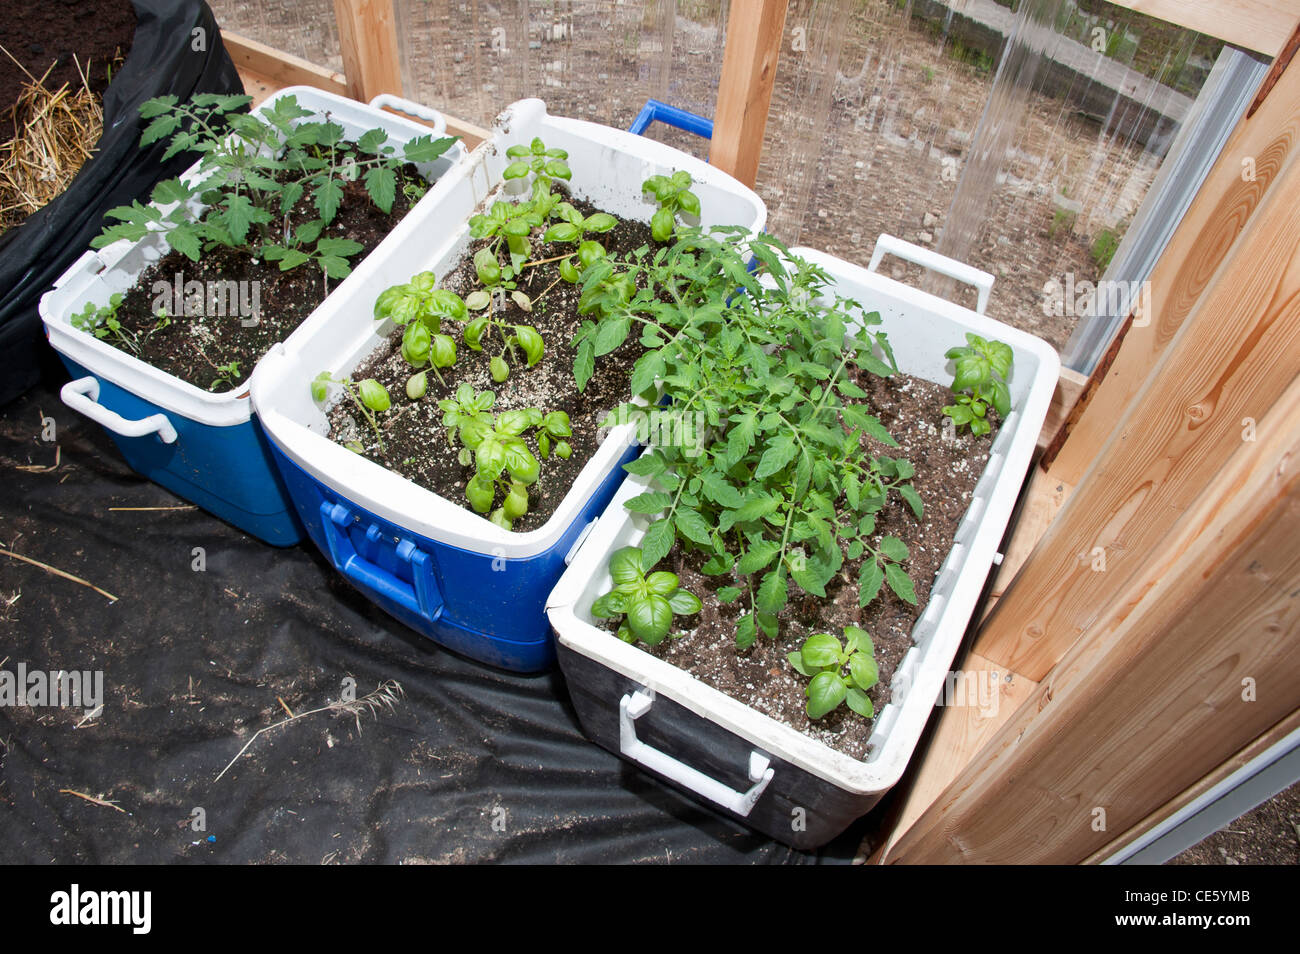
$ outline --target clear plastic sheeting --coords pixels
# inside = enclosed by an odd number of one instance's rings
[[[807,0],[790,4],[757,191],[768,202],[773,230],[784,239],[822,248],[865,265],[879,233],[894,234],[996,275],[989,314],[1065,348],[1080,320],[1096,317],[1086,289],[1103,278],[1222,49],[1222,43],[1098,0],[991,0]],[[886,273],[974,305],[974,292],[888,258],[882,267]]]
[[[407,95],[435,105],[453,115],[486,125],[504,105],[524,97],[542,97],[553,114],[585,119],[627,129],[647,99],[654,98],[708,117],[713,114],[724,47],[727,4],[720,2],[677,3],[672,0],[532,0],[442,2],[438,0],[395,0]],[[708,142],[654,125],[648,133],[704,158]]]
[[[344,71],[333,0],[216,0],[210,4],[223,31],[238,34],[336,71]]]
[[[1200,116],[1229,129],[1235,115],[1199,100],[1223,43],[1099,0],[790,0],[756,190],[770,208],[770,229],[787,243],[810,245],[865,265],[879,233],[891,233],[996,275],[989,315],[1039,335],[1063,351],[1082,321],[1093,330],[1088,348],[1071,347],[1077,369],[1088,371],[1110,324],[1085,291],[1100,279],[1134,281],[1145,274],[1107,275],[1111,262],[1153,261],[1155,251],[1117,255],[1187,121]],[[712,118],[722,65],[729,8],[724,0],[394,0],[406,95],[473,122],[487,125],[503,106],[521,97],[542,97],[552,112],[626,128],[650,97]],[[223,27],[339,69],[332,0],[212,0]],[[937,284],[917,268],[886,258],[884,272],[974,304],[970,290]],[[703,158],[709,144],[687,133],[653,124],[647,134]],[[1203,151],[1224,137],[1215,130],[1185,139]],[[1213,83],[1208,96],[1228,95]]]

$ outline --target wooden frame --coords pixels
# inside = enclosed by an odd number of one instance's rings
[[[1300,203],[1300,69],[1287,69],[1300,36],[1282,0],[1245,0],[1228,13],[1218,0],[1119,0],[1120,5],[1280,56],[1248,117],[1234,132],[1152,276],[1154,309],[1131,324],[1094,381],[1064,373],[1040,445],[1058,433],[1044,469],[1035,469],[1019,526],[994,584],[992,603],[964,668],[998,671],[1002,689],[996,714],[946,709],[875,861],[1097,862],[1174,811],[1300,717],[1300,516],[1300,371],[1289,358],[1300,350],[1300,224],[1290,211]],[[781,0],[732,0],[711,160],[751,185],[756,174],[786,14]],[[242,38],[226,36],[240,72],[269,87],[303,83],[362,98],[401,90],[391,0],[335,0],[346,71],[340,75]],[[448,126],[474,144],[488,132],[450,118]]]
[[[715,112],[710,162],[751,188],[755,184],[769,109],[774,87],[787,9],[786,0],[732,0],[729,13],[724,57]]]
[[[1278,55],[1292,33],[1297,13],[1296,5],[1286,0],[1108,0],[1116,5],[1201,33],[1221,39],[1238,46],[1273,57]]]

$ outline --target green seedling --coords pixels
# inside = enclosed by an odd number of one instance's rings
[[[673,235],[680,214],[698,217],[700,213],[700,202],[698,196],[690,190],[692,178],[687,171],[677,171],[670,176],[656,175],[649,177],[642,185],[643,192],[652,195],[659,207],[652,217],[651,222],[652,237],[659,242],[667,242]]]
[[[71,325],[77,329],[93,335],[97,338],[109,340],[117,346],[138,356],[151,335],[171,325],[171,319],[164,309],[159,309],[156,315],[157,320],[153,326],[141,332],[135,332],[123,326],[116,315],[124,299],[122,293],[113,293],[105,306],[98,307],[88,302],[80,313],[74,313],[70,319]]]
[[[607,259],[584,272],[581,310],[590,316],[575,335],[575,377],[581,389],[599,357],[616,351],[635,333],[643,351],[634,364],[628,387],[635,396],[661,389],[668,403],[656,413],[677,421],[699,420],[709,439],[659,431],[652,449],[624,469],[652,479],[650,489],[626,502],[627,509],[654,518],[641,545],[649,563],[663,559],[675,545],[702,553],[704,573],[735,579],[717,592],[723,602],[745,600],[735,633],[738,648],[749,648],[760,633],[774,639],[794,586],[820,599],[849,558],[864,558],[858,581],[860,601],[871,602],[887,587],[903,601],[917,602],[903,562],[908,555],[901,541],[877,539],[876,516],[896,500],[921,517],[922,501],[911,484],[912,464],[878,451],[898,446],[871,408],[854,374],[892,375],[898,370],[879,315],[830,292],[826,273],[796,258],[770,236],[751,239],[735,228],[704,235],[689,229],[670,247],[637,251],[617,262]],[[745,267],[751,255],[761,263],[762,281]],[[631,403],[615,412],[637,412]]]
[[[567,413],[563,411],[554,411],[544,415],[538,427],[537,440],[539,451],[543,460],[549,459],[552,453],[562,459],[569,459],[573,450],[566,439],[572,436],[571,422]]]
[[[525,312],[532,312],[532,300],[515,286],[513,269],[508,266],[503,270],[490,249],[482,248],[474,256],[476,273],[486,289],[472,292],[464,302],[470,311],[481,313],[466,324],[463,331],[463,339],[467,347],[476,351],[484,351],[484,345],[494,332],[501,342],[501,351],[490,359],[490,372],[495,382],[502,383],[508,378],[511,368],[506,358],[522,356],[527,367],[533,367],[543,358],[545,348],[543,338],[534,326],[507,322],[503,317],[505,292],[510,291],[511,300]]]
[[[967,345],[950,349],[945,356],[956,363],[956,373],[950,389],[956,397],[956,404],[943,407],[943,413],[951,419],[958,430],[963,426],[969,426],[971,433],[978,437],[992,430],[986,414],[990,406],[1002,417],[1010,412],[1010,395],[1007,381],[1013,365],[1013,352],[1011,347],[1000,341],[984,339],[971,333],[966,333]]]
[[[581,271],[606,255],[606,248],[588,235],[608,233],[618,225],[617,219],[607,213],[598,212],[586,217],[569,203],[561,202],[554,212],[561,221],[549,227],[542,237],[544,242],[577,243],[576,254],[561,259],[559,269],[561,277],[570,284],[575,284],[580,280]]]
[[[874,718],[874,707],[867,693],[880,680],[871,637],[859,627],[849,626],[844,629],[844,642],[829,634],[818,634],[808,637],[799,650],[787,655],[791,665],[801,674],[811,680],[805,691],[807,697],[806,712],[811,719],[818,720],[835,710],[842,702],[863,718]]]
[[[232,388],[240,378],[240,370],[238,361],[233,360],[223,365],[215,366],[219,376],[214,379],[209,388],[210,391],[216,391],[221,384]]]
[[[439,370],[453,366],[456,360],[456,348],[453,338],[441,332],[443,319],[464,323],[469,315],[466,304],[456,293],[436,287],[436,275],[429,270],[414,276],[409,282],[392,286],[379,295],[374,305],[374,316],[377,321],[390,320],[404,328],[401,349],[402,357],[413,370],[428,365],[441,384],[447,386]],[[428,380],[420,378],[427,381],[424,389],[408,382],[407,393],[412,396],[413,386],[423,395]]]
[[[375,379],[365,379],[354,387],[351,380],[344,378],[336,378],[327,371],[322,371],[311,383],[311,394],[314,401],[323,405],[328,398],[329,385],[334,384],[341,387],[362,415],[374,434],[381,453],[387,452],[378,416],[391,408],[391,399],[386,389]],[[359,452],[365,449],[359,445],[349,444],[350,448]]]
[[[462,444],[459,461],[464,466],[474,465],[474,473],[467,483],[466,496],[473,509],[507,530],[529,511],[528,489],[540,476],[540,463],[525,441],[526,433],[535,429],[544,460],[554,450],[557,456],[568,457],[572,450],[562,438],[571,435],[571,427],[567,413],[559,411],[547,414],[536,408],[525,408],[493,414],[489,411],[495,402],[494,391],[477,392],[466,382],[462,382],[453,397],[441,400],[439,405],[451,445]]]
[[[491,206],[487,213],[473,216],[469,221],[471,238],[492,240],[488,248],[495,262],[502,241],[506,244],[511,257],[506,280],[510,279],[531,253],[530,237],[533,230],[542,226],[547,218],[546,211],[538,208],[535,201],[513,203],[498,201]]]
[[[510,180],[522,178],[532,173],[535,184],[540,182],[548,193],[555,179],[570,180],[573,174],[566,161],[568,157],[567,151],[557,148],[547,148],[541,139],[535,137],[528,146],[516,145],[509,147],[506,152],[507,156],[513,160],[502,173],[503,179]]]
[[[628,546],[620,549],[610,556],[609,567],[614,586],[612,590],[596,599],[592,607],[592,615],[601,618],[621,618],[617,630],[618,638],[630,643],[640,641],[652,646],[659,644],[671,632],[674,615],[693,615],[700,611],[702,604],[699,598],[680,587],[677,575],[664,571],[649,572],[653,566],[644,564],[644,554],[641,548]]]
[[[183,102],[173,94],[144,102],[140,114],[148,123],[141,137],[141,146],[168,141],[162,162],[186,150],[202,154],[196,177],[161,180],[153,189],[149,206],[138,201],[108,210],[107,217],[117,220],[90,243],[96,249],[122,239],[137,241],[152,232],[163,232],[170,247],[194,261],[214,246],[233,248],[250,258],[276,262],[284,272],[310,262],[322,271],[324,282],[350,274],[350,259],[364,248],[360,243],[322,234],[338,213],[348,181],[361,181],[373,205],[385,213],[392,212],[399,168],[405,163],[431,163],[455,143],[453,137],[418,136],[397,148],[383,129],[370,129],[352,142],[344,140],[344,126],[329,120],[303,121],[314,114],[286,95],[260,116],[245,112],[251,99],[243,95],[198,94]],[[303,221],[294,212],[307,197],[317,216]]]

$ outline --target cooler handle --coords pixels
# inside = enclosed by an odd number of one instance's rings
[[[975,312],[984,315],[994,281],[993,275],[929,249],[886,234],[881,234],[877,239],[868,267],[868,271],[876,271],[885,254],[890,254],[975,287],[978,295]]]
[[[385,93],[376,96],[367,103],[371,108],[387,108],[425,121],[431,124],[433,136],[444,137],[447,131],[446,121],[443,114],[431,108],[396,95]]]
[[[408,540],[399,541],[396,550],[397,557],[410,566],[413,583],[407,583],[388,571],[358,555],[347,530],[356,521],[352,511],[342,504],[323,501],[320,506],[320,514],[331,560],[336,568],[354,583],[419,615],[432,622],[438,619],[444,609],[444,603],[433,575],[431,556]]]
[[[67,383],[61,388],[60,397],[64,404],[115,433],[122,436],[136,438],[156,433],[162,442],[170,444],[179,439],[176,430],[164,414],[158,413],[136,420],[128,420],[97,402],[100,391],[100,382],[93,376],[87,376]]]
[[[648,712],[654,701],[653,690],[639,690],[632,694],[624,695],[620,702],[620,751],[623,756],[716,804],[742,817],[747,817],[774,776],[769,759],[756,751],[752,751],[749,758],[748,777],[753,784],[746,792],[739,792],[638,739],[636,732],[635,720]]]

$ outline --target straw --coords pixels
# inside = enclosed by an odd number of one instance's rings
[[[51,92],[45,84],[54,65],[38,80],[1,45],[0,50],[22,68],[29,78],[15,104],[0,116],[0,136],[9,131],[11,137],[0,145],[0,232],[13,227],[60,195],[92,154],[102,132],[103,115],[100,99],[90,88],[87,71],[76,62],[82,85],[74,91],[66,84]]]

